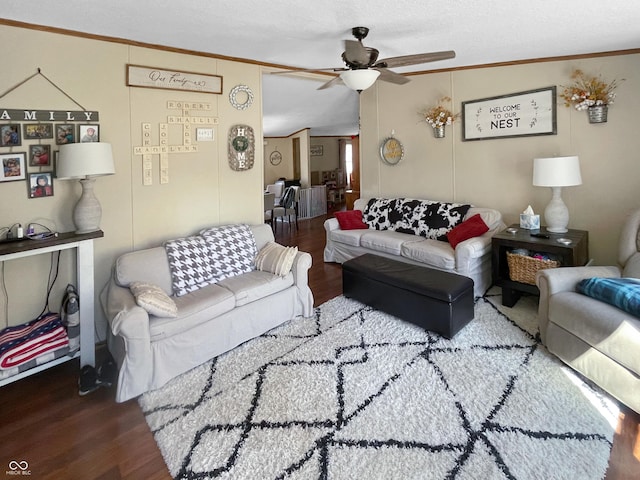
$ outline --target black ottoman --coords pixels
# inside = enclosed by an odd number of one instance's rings
[[[474,287],[473,280],[464,276],[415,265],[371,254],[366,254],[344,262],[342,266],[343,294],[374,308],[415,324],[427,330],[436,332],[447,338],[451,338],[474,318]]]

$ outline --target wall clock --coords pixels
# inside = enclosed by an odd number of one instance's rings
[[[252,168],[254,163],[255,139],[252,127],[245,125],[234,125],[229,129],[228,144],[228,149],[229,163],[232,170],[239,171],[247,170]]]
[[[242,110],[246,109],[252,105],[253,101],[253,94],[251,90],[248,86],[244,85],[237,85],[230,91],[229,96],[229,100],[232,106],[238,110]],[[238,100],[239,94],[244,94],[245,97],[243,102]]]
[[[380,147],[380,156],[383,162],[389,165],[393,166],[398,164],[402,159],[404,155],[404,148],[402,144],[399,140],[392,136],[384,139]]]
[[[282,154],[276,149],[275,151],[271,153],[270,158],[270,163],[275,166],[279,165],[281,163],[282,159]]]

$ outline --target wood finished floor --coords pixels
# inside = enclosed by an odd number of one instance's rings
[[[114,403],[114,390],[103,388],[80,398],[77,392],[78,361],[74,360],[9,385],[0,388],[0,476],[12,461],[28,461],[32,479],[52,479],[85,480],[98,479],[165,480],[170,478],[162,457],[136,401],[132,400],[121,404]],[[322,254],[325,241],[323,225],[324,217],[299,222],[299,229],[278,228],[276,240],[285,245],[297,245],[300,249],[312,253],[313,261],[309,281],[317,306],[342,293],[341,266],[324,263]],[[637,480],[640,476],[640,415],[625,408],[621,414],[606,480]],[[105,349],[98,347],[98,359]]]

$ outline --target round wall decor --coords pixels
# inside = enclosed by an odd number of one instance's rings
[[[380,147],[380,155],[383,162],[389,165],[393,166],[398,164],[402,159],[404,155],[404,148],[401,142],[392,136],[384,139]]]
[[[230,90],[229,96],[229,100],[232,106],[238,110],[242,110],[246,109],[252,105],[253,101],[253,94],[251,90],[248,86],[244,85],[237,85]],[[243,103],[238,102],[238,95],[243,93],[247,96]]]
[[[282,159],[282,155],[277,149],[271,153],[270,156],[270,163],[275,166],[279,165],[281,163]]]

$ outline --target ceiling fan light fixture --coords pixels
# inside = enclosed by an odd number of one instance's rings
[[[359,92],[367,89],[373,85],[380,74],[379,71],[372,69],[357,69],[353,70],[347,70],[341,73],[340,76],[344,84],[351,89]]]

